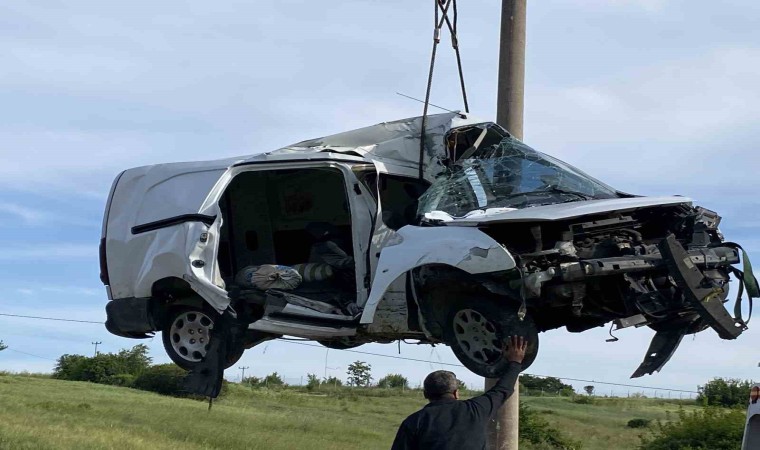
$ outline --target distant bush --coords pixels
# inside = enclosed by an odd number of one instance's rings
[[[591,405],[595,404],[595,400],[593,397],[589,396],[574,396],[572,400],[573,403],[580,404]]]
[[[529,393],[543,392],[552,395],[556,394],[559,395],[569,396],[574,394],[574,390],[572,386],[568,384],[562,383],[560,379],[555,377],[541,377],[524,374],[520,376],[520,387]]]
[[[645,428],[649,426],[651,422],[651,419],[636,418],[629,421],[628,420],[627,426],[630,428]]]
[[[170,363],[168,364],[155,365],[144,371],[133,380],[132,387],[142,390],[149,391],[165,395],[181,397],[188,396],[183,386],[183,380],[187,374],[184,370],[174,364]]]
[[[545,448],[564,450],[577,450],[582,449],[582,444],[572,440],[553,427],[535,411],[531,409],[524,403],[520,403],[519,408],[519,432],[520,440],[528,442],[535,445],[541,445]]]
[[[105,384],[108,384],[116,386],[127,387],[132,387],[135,379],[135,375],[129,374],[119,374],[108,377],[104,380]]]
[[[701,449],[718,450],[739,450],[741,446],[746,414],[742,410],[734,409],[706,408],[688,413],[681,409],[677,412],[677,420],[662,422],[658,421],[650,436],[642,436],[641,450]]]
[[[328,387],[341,387],[343,386],[343,382],[338,378],[334,376],[330,376],[322,381],[322,384]]]
[[[715,406],[732,407],[740,405],[745,406],[749,393],[754,383],[754,381],[734,379],[715,378],[702,386],[698,387],[699,394],[697,398],[697,402],[705,406]]]
[[[263,379],[258,377],[252,376],[251,377],[247,377],[242,380],[241,384],[251,387],[258,387],[263,385]]]
[[[307,374],[307,384],[306,386],[307,390],[311,391],[319,388],[321,384],[320,380],[316,374]]]
[[[253,376],[243,379],[241,383],[248,386],[253,387],[266,387],[270,388],[283,387],[287,385],[277,372],[273,372],[275,373],[270,374],[263,378]]]
[[[281,387],[287,385],[277,372],[273,373],[268,375],[263,379],[264,386],[269,387]]]
[[[378,387],[383,388],[388,388],[409,389],[407,378],[400,374],[389,374],[384,377],[380,379],[378,383]]]
[[[118,376],[123,375],[137,376],[150,366],[151,358],[147,356],[148,348],[142,343],[130,349],[124,349],[115,354],[111,353],[100,353],[92,357],[65,354],[59,358],[53,372],[53,378],[74,381],[87,381],[96,383],[107,384],[115,380],[121,382]]]

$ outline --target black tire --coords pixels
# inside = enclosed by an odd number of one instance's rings
[[[172,361],[180,367],[189,371],[194,369],[204,356],[210,341],[209,331],[213,328],[214,320],[218,314],[202,307],[181,306],[170,309],[167,315],[165,325],[162,330],[162,341],[166,352]],[[229,368],[237,362],[243,355],[245,349],[241,346],[227,356],[225,368]],[[197,341],[192,344],[186,340],[189,338]],[[186,327],[192,324],[192,329]]]
[[[357,342],[355,338],[349,337],[344,337],[340,338],[335,338],[327,340],[321,340],[317,342],[326,347],[332,349],[339,350],[343,350],[355,348],[360,346],[364,344],[364,342]]]
[[[498,298],[485,298],[481,299],[466,299],[458,302],[449,309],[444,326],[444,339],[461,363],[471,371],[480,376],[491,378],[498,378],[506,372],[509,364],[500,348],[509,336],[516,335],[525,337],[528,341],[528,347],[521,369],[526,370],[534,361],[538,353],[539,341],[537,328],[529,315],[521,321],[517,314],[517,309]]]

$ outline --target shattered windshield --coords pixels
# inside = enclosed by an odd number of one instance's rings
[[[458,218],[471,212],[491,208],[519,208],[584,200],[614,198],[618,197],[614,189],[592,178],[568,164],[534,150],[515,138],[506,137],[497,144],[481,149],[470,158],[459,161],[449,173],[440,176],[421,197],[418,211],[419,215],[435,211],[441,211]]]

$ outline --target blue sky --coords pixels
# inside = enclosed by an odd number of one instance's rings
[[[329,2],[149,2],[142,0],[121,3],[74,1],[4,2],[0,7],[0,225],[0,312],[102,321],[106,295],[98,279],[97,245],[104,202],[113,177],[123,168],[169,161],[208,159],[262,152],[304,139],[422,113],[420,104],[395,95],[395,91],[423,98],[431,45],[432,1],[333,0]],[[760,168],[757,146],[760,139],[760,4],[748,0],[723,2],[650,0],[546,0],[528,5],[525,141],[534,147],[565,160],[620,189],[641,194],[683,194],[722,214],[726,237],[744,244],[760,263],[760,208],[755,181]],[[529,372],[625,383],[641,360],[653,332],[646,329],[621,331],[619,343],[605,343],[606,328],[575,335],[560,329],[543,335],[539,358]],[[50,371],[60,353],[92,353],[91,341],[102,341],[102,351],[113,351],[139,343],[110,335],[98,325],[35,321],[0,317],[0,337],[11,349],[0,353],[0,370]],[[722,341],[710,330],[688,338],[662,372],[637,383],[690,390],[713,376],[760,379],[759,356],[753,345],[760,333],[754,326],[736,342]],[[484,119],[495,117],[499,1],[460,3],[460,41],[471,109]],[[309,372],[343,375],[348,364],[358,358],[372,363],[375,379],[389,372],[402,372],[415,383],[439,364],[415,363],[272,342],[248,352],[240,363],[256,376],[276,371],[294,380]],[[461,107],[453,54],[443,39],[431,100],[450,109]],[[447,347],[401,345],[402,356],[456,363]],[[367,345],[362,350],[397,355],[397,345]],[[158,338],[149,343],[156,362],[167,361]],[[481,381],[461,368],[459,377],[475,385]]]

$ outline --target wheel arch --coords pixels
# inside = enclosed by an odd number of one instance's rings
[[[205,308],[212,308],[205,299],[192,289],[191,285],[184,279],[177,277],[165,277],[154,282],[151,287],[152,301],[152,313],[158,330],[162,329],[166,323],[169,310],[176,307],[187,306]]]
[[[449,267],[457,273],[468,276],[499,273],[516,268],[515,261],[511,254],[495,240],[478,229],[470,227],[426,227],[406,226],[399,230],[382,250],[373,279],[370,294],[363,311],[361,324],[373,323],[375,311],[391,284],[399,277],[423,267],[438,266]]]

